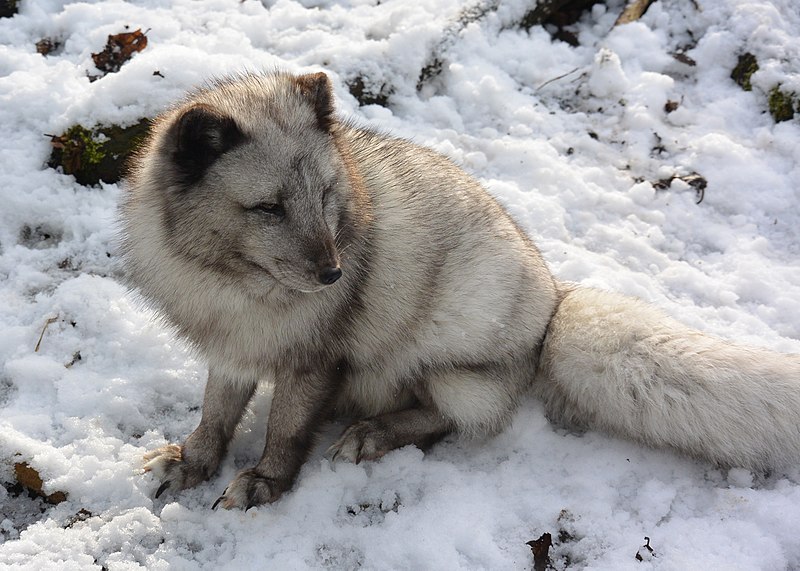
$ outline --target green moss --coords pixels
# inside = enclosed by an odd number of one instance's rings
[[[746,91],[752,91],[751,77],[759,68],[756,58],[752,53],[746,53],[739,56],[737,64],[731,73],[731,78]]]
[[[790,120],[794,117],[795,112],[795,108],[800,109],[800,100],[795,92],[787,94],[780,90],[780,86],[776,86],[770,90],[768,97],[768,104],[770,113],[776,122],[780,122]]]
[[[61,135],[52,137],[53,150],[48,165],[54,168],[61,168],[65,174],[73,175],[80,184],[93,185],[101,182],[114,183],[120,180],[128,156],[141,143],[147,132],[150,121],[143,119],[130,127],[110,126],[100,126],[89,129],[80,125],[73,126]]]
[[[83,160],[91,164],[97,164],[101,162],[105,155],[104,148],[104,143],[97,140],[91,131],[79,125],[75,125],[65,132],[63,136],[65,143],[64,152],[68,154],[79,152]]]

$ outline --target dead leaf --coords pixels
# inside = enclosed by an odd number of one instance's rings
[[[44,38],[35,44],[37,53],[45,56],[50,54],[58,50],[61,46],[61,42],[57,40],[50,38]]]
[[[37,470],[32,467],[26,462],[19,462],[14,465],[15,475],[17,482],[31,492],[42,497],[48,502],[52,504],[57,504],[66,500],[66,493],[58,491],[48,495],[43,490],[43,481]]]
[[[107,44],[102,52],[92,54],[92,58],[97,69],[105,74],[119,71],[122,65],[130,59],[134,53],[139,52],[146,48],[147,44],[147,36],[139,29],[132,32],[125,32],[114,35],[109,35]]]
[[[543,533],[538,539],[525,542],[531,548],[534,559],[533,571],[545,571],[550,563],[549,550],[552,545],[552,538],[550,533]]]

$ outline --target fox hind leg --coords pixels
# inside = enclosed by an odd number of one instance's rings
[[[437,411],[430,408],[415,407],[400,411],[389,413],[358,421],[350,425],[336,442],[329,448],[328,453],[335,460],[344,459],[358,464],[363,460],[376,460],[391,450],[411,444],[425,450],[453,430],[451,424]]]
[[[430,372],[415,391],[420,402],[417,406],[396,412],[391,412],[356,422],[349,427],[327,452],[335,459],[343,459],[358,463],[363,460],[373,460],[381,457],[393,449],[412,444],[424,450],[452,431],[472,436],[478,436],[497,433],[506,425],[517,405],[518,383],[509,382],[513,377],[510,372],[488,366],[466,368],[454,368],[443,371]]]

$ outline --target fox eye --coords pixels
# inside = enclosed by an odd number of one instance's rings
[[[269,215],[278,218],[285,218],[285,211],[283,206],[279,204],[275,203],[260,203],[252,209]]]

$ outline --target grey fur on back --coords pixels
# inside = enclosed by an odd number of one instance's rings
[[[214,473],[257,382],[268,378],[276,384],[264,454],[257,466],[238,475],[220,499],[225,508],[271,502],[290,487],[321,423],[333,413],[359,418],[330,450],[334,456],[356,461],[376,458],[401,445],[428,446],[450,431],[476,435],[496,433],[508,423],[522,394],[534,383],[552,414],[733,465],[764,466],[800,459],[800,384],[796,357],[767,353],[770,374],[741,374],[705,384],[704,375],[720,376],[704,362],[692,360],[679,391],[692,404],[677,406],[659,386],[676,384],[687,352],[685,343],[656,342],[647,358],[658,365],[609,365],[646,323],[661,323],[648,307],[618,295],[612,299],[627,317],[609,320],[591,307],[609,302],[586,289],[557,285],[532,242],[479,184],[443,156],[406,141],[360,128],[335,118],[330,85],[323,73],[300,76],[278,73],[238,77],[196,92],[156,121],[150,139],[135,159],[121,211],[124,259],[131,284],[209,360],[209,377],[201,424],[182,446],[169,446],[150,453],[146,466],[165,482],[159,490],[192,486]],[[766,403],[758,408],[760,433],[744,438],[727,434],[741,424],[694,423],[697,414],[715,418],[721,397],[744,386],[749,396],[775,381],[781,386],[769,395],[792,403],[774,420]],[[787,453],[759,452],[766,439],[779,439]],[[680,338],[696,335],[677,326],[657,334]],[[723,342],[703,337],[712,352]],[[748,403],[734,400],[729,417]],[[607,339],[621,339],[622,349]]]

